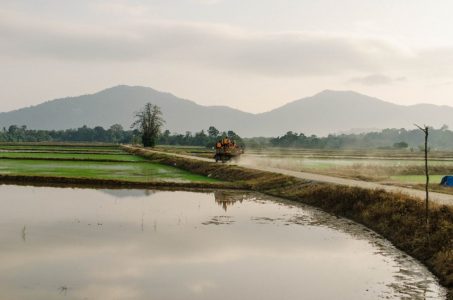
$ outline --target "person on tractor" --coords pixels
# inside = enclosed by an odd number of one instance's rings
[[[223,144],[224,151],[227,151],[228,147],[229,147],[230,141],[227,136],[225,136],[222,141],[222,146]]]
[[[219,154],[222,148],[222,141],[220,140],[218,141],[217,142],[215,146],[216,152],[218,154]]]

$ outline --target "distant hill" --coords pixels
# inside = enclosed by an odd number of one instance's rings
[[[220,128],[230,128],[229,123],[236,123],[245,124],[254,115],[227,107],[215,106],[203,106],[189,100],[179,98],[169,93],[160,92],[151,88],[134,86],[116,86],[91,95],[87,95],[66,98],[49,101],[42,104],[5,113],[0,113],[0,126],[7,126],[12,124],[25,125],[34,129],[63,129],[74,128],[86,125],[90,127],[97,126],[109,127],[117,122],[127,128],[132,124],[134,113],[143,107],[145,103],[150,102],[161,107],[166,121],[166,128],[173,132],[199,131],[213,123]]]
[[[174,132],[199,131],[212,125],[221,130],[231,129],[243,136],[274,136],[281,135],[290,130],[307,134],[325,135],[331,133],[345,132],[359,128],[413,128],[413,123],[428,124],[438,128],[445,123],[453,129],[453,107],[424,104],[408,106],[397,105],[351,91],[324,91],[313,96],[294,101],[274,110],[259,114],[253,114],[223,106],[203,106],[189,100],[179,98],[171,94],[161,92],[145,87],[123,85],[110,88],[94,94],[53,100],[38,105],[0,114],[0,126],[7,127],[14,124],[27,126],[34,129],[65,129],[79,127],[83,125],[108,127],[113,124],[118,123],[128,128],[133,120],[133,114],[149,101],[161,107],[167,122],[165,127]]]
[[[374,128],[378,129],[393,128],[414,128],[414,123],[431,125],[437,127],[447,124],[451,128],[453,124],[453,107],[422,104],[407,106],[398,105],[351,91],[334,91],[326,90],[311,97],[300,99],[266,113],[258,115],[261,129],[265,131],[274,131],[273,126],[281,128],[294,128],[294,131],[298,131],[323,135],[348,131],[359,128]]]

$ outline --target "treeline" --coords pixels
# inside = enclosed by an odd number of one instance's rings
[[[233,131],[230,130],[225,132],[221,132],[217,129],[215,127],[211,126],[206,132],[203,130],[194,134],[190,132],[186,132],[185,134],[171,134],[169,130],[164,131],[158,138],[158,144],[167,145],[197,146],[213,147],[217,141],[226,136],[235,141],[239,145],[243,147],[245,146],[242,138]]]
[[[100,126],[92,128],[85,126],[76,129],[58,130],[35,130],[29,129],[25,126],[21,126],[13,125],[8,128],[3,128],[0,132],[0,142],[99,142],[110,143],[137,144],[141,143],[141,134],[139,130],[125,130],[120,124],[116,124],[107,129]],[[212,126],[206,131],[202,130],[196,133],[187,132],[184,134],[171,133],[168,129],[158,136],[157,144],[172,145],[195,146],[202,146],[211,147],[215,145],[216,141],[226,136],[243,146],[243,141],[235,132],[231,131],[221,132]]]
[[[139,132],[136,130],[126,131],[120,124],[114,124],[108,130],[100,126],[92,128],[85,126],[76,129],[58,130],[37,130],[29,129],[25,126],[21,126],[13,125],[7,128],[3,128],[0,132],[0,142],[80,142],[95,142],[118,143],[130,143],[139,137]]]
[[[417,150],[424,145],[424,134],[418,129],[409,130],[403,129],[385,129],[379,132],[374,132],[359,134],[352,134],[330,135],[326,137],[318,137],[314,135],[307,136],[302,133],[297,133],[290,131],[284,135],[274,138],[255,138],[245,139],[247,147],[289,147],[302,148],[325,149],[336,149],[359,148],[374,149],[378,148],[383,149],[392,149],[392,148]],[[447,126],[442,126],[440,129],[430,128],[429,141],[431,148],[440,150],[445,149],[453,149],[453,131],[450,131]]]
[[[159,135],[157,143],[163,145],[199,146],[212,147],[221,137],[226,136],[236,141],[239,145],[250,148],[271,147],[287,147],[321,149],[338,149],[357,148],[374,149],[378,148],[387,149],[393,148],[418,150],[424,143],[423,133],[417,129],[412,130],[400,129],[386,129],[379,132],[373,132],[361,134],[352,134],[330,135],[326,137],[320,137],[313,135],[307,136],[302,133],[288,132],[285,135],[273,138],[260,137],[256,138],[242,138],[233,131],[222,132],[212,126],[207,130],[194,133],[188,132],[184,134],[171,133],[168,129]],[[116,124],[107,129],[99,126],[92,128],[85,126],[76,129],[60,130],[33,130],[26,127],[13,125],[0,131],[0,142],[97,142],[131,144],[141,144],[141,133],[137,130],[125,130],[120,124]],[[430,128],[429,140],[432,149],[453,149],[453,132],[444,125],[441,129]]]

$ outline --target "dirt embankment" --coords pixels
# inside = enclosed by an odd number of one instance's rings
[[[448,299],[453,299],[453,208],[431,204],[429,228],[426,228],[424,217],[425,213],[423,201],[405,194],[388,192],[383,190],[376,190],[307,181],[280,174],[209,162],[154,153],[142,148],[127,146],[122,146],[123,150],[143,157],[156,162],[180,168],[194,173],[232,182],[241,187],[280,197],[302,202],[322,209],[332,214],[345,217],[360,223],[380,234],[390,241],[397,247],[424,263],[439,278],[441,283],[449,290]]]
[[[244,186],[239,185],[228,182],[212,182],[185,182],[163,181],[159,181],[139,182],[122,180],[76,177],[44,176],[33,176],[29,175],[25,176],[19,175],[0,174],[0,184],[11,184],[37,186],[62,186],[106,188],[113,189],[123,188],[150,189],[156,188],[183,189],[244,189]]]

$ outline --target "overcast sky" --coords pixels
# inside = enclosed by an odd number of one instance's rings
[[[0,0],[0,111],[7,111],[56,98],[91,93],[119,84],[147,86],[207,105],[226,105],[251,112],[266,111],[291,101],[328,89],[353,90],[399,104],[427,103],[453,105],[453,1],[389,0],[182,0]]]

